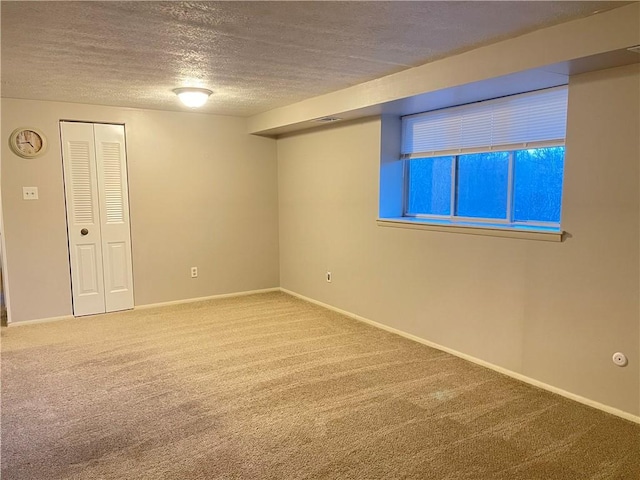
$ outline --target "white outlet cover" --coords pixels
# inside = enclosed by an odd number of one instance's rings
[[[613,363],[619,366],[623,367],[627,365],[628,361],[626,355],[620,352],[615,352],[612,357]]]
[[[38,200],[38,187],[23,187],[23,200]]]

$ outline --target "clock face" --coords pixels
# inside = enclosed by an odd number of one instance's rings
[[[23,153],[27,155],[33,155],[39,152],[42,148],[42,139],[39,134],[38,134],[32,130],[23,130],[19,132],[16,138],[16,144],[18,149]]]
[[[12,148],[16,154],[24,158],[32,158],[37,156],[45,150],[46,142],[44,135],[34,129],[22,128],[13,132],[10,143]]]

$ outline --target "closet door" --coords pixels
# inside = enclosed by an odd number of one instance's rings
[[[125,149],[124,125],[95,124],[94,128],[99,199],[101,224],[105,306],[107,312],[129,309],[134,307],[129,213],[127,175]]]
[[[105,312],[105,305],[101,227],[96,168],[93,124],[61,122],[61,135],[63,147],[63,157],[67,219],[71,272],[74,315],[79,316]]]
[[[134,305],[127,175],[124,126],[119,125],[61,122],[68,230],[74,315],[78,316],[132,309]]]

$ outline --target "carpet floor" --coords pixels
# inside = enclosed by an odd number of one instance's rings
[[[538,389],[450,355],[375,328],[279,292],[132,311],[36,325],[2,329],[2,480],[110,479],[223,480],[238,479],[307,479],[640,480],[640,426]]]

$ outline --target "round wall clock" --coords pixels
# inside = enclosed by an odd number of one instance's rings
[[[9,139],[10,147],[14,153],[23,158],[34,158],[39,156],[46,150],[47,144],[45,135],[38,129],[30,127],[22,127],[13,131]]]

